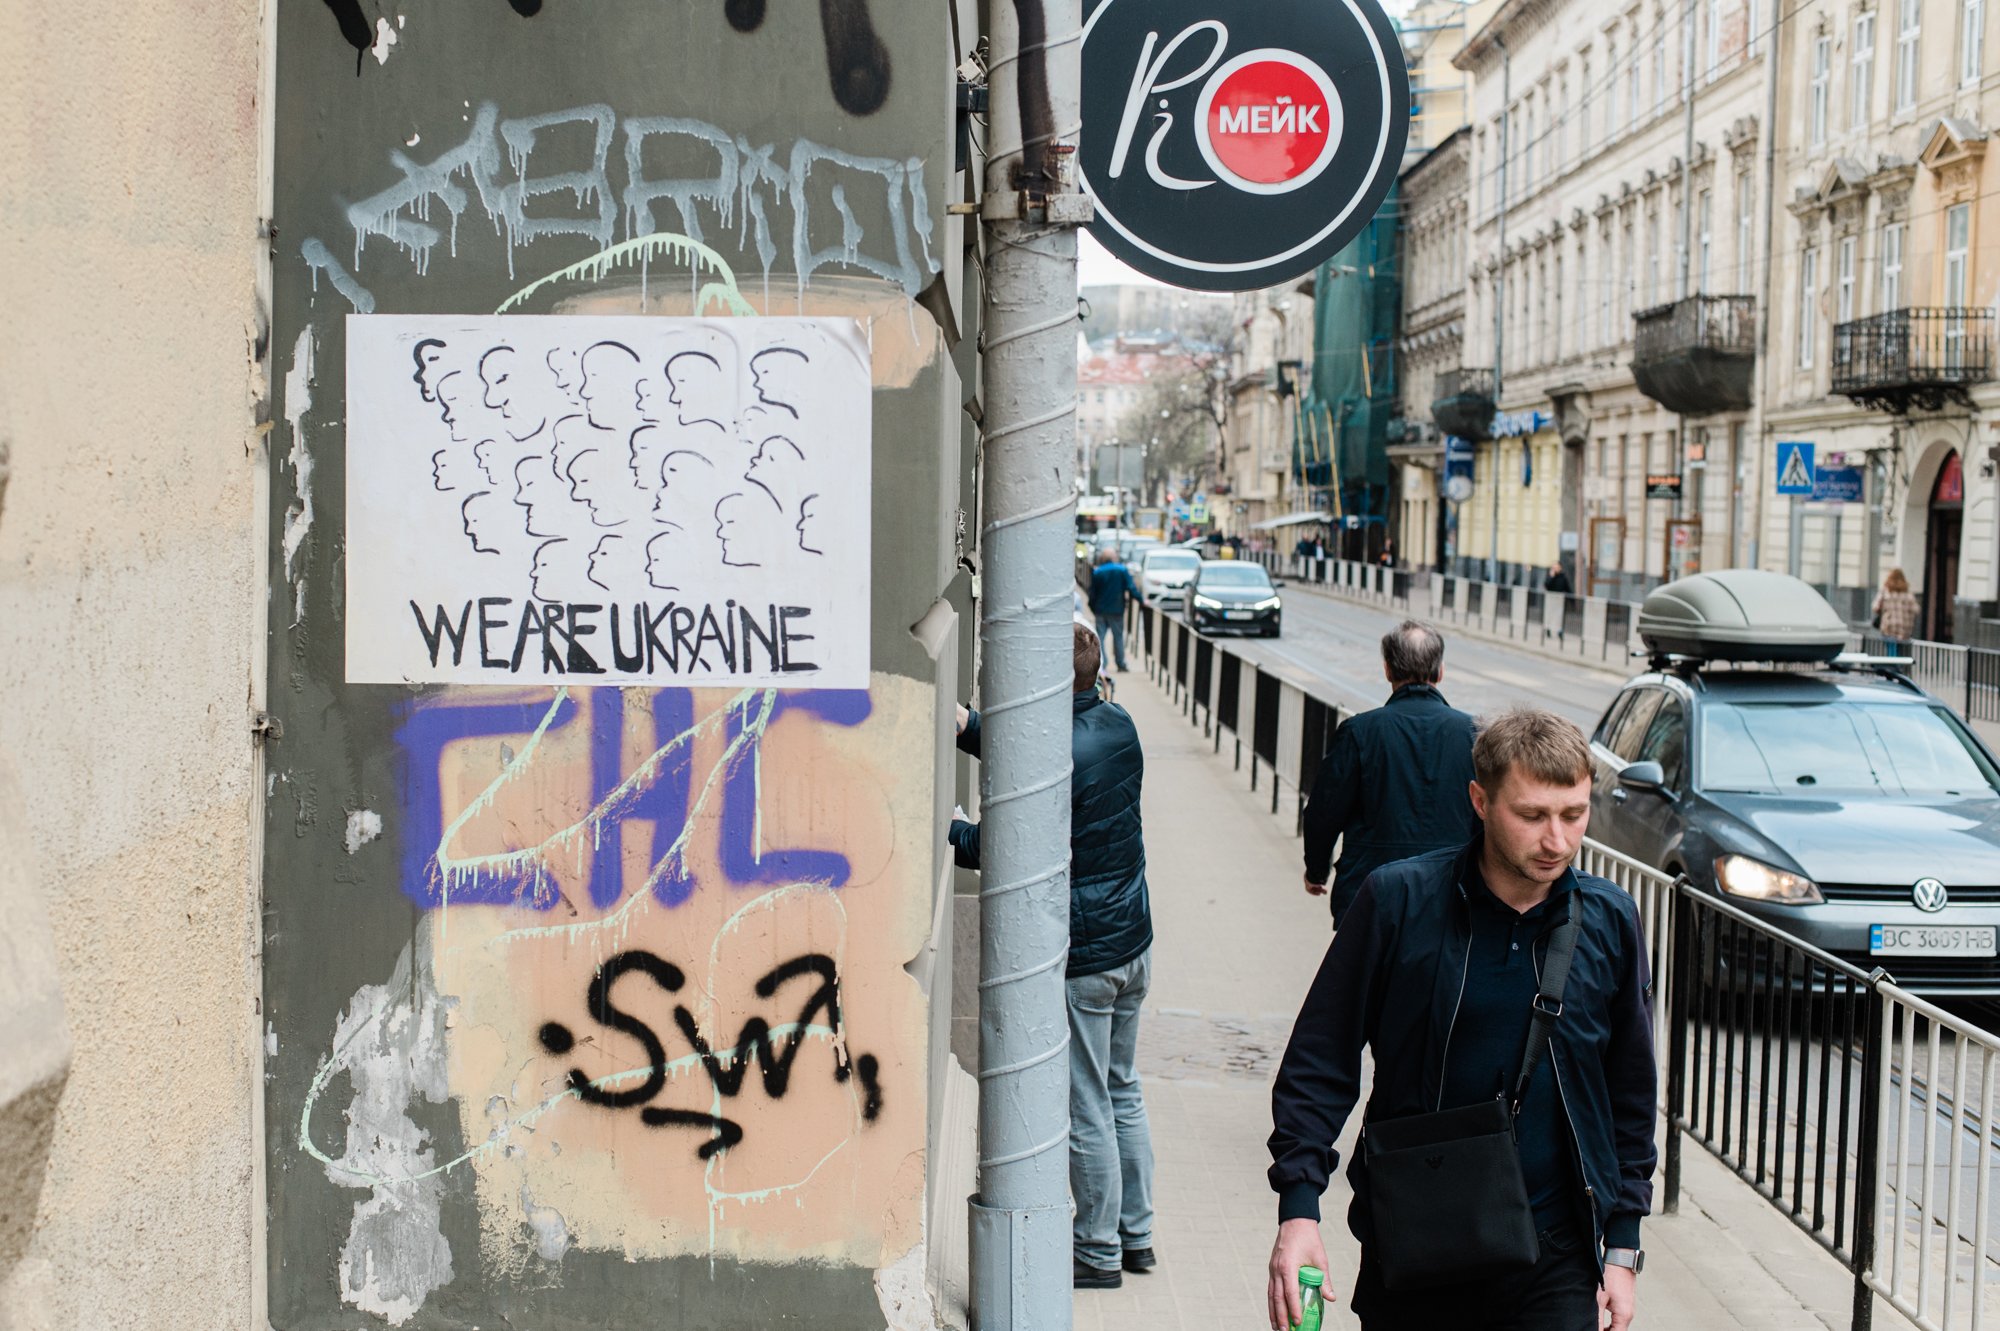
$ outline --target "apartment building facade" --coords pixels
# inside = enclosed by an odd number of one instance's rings
[[[1410,165],[1401,176],[1402,320],[1396,346],[1400,369],[1401,429],[1392,428],[1387,451],[1395,482],[1394,530],[1400,558],[1416,566],[1434,566],[1455,551],[1455,505],[1448,500],[1444,433],[1431,420],[1431,402],[1455,394],[1463,360],[1468,233],[1470,130],[1463,126]]]
[[[1819,584],[1851,619],[1866,619],[1874,589],[1889,568],[1902,567],[1923,605],[1922,637],[1971,640],[2000,590],[1996,535],[1994,444],[2000,441],[1992,350],[2000,212],[1988,205],[1988,128],[2000,120],[2000,61],[1985,0],[1841,0],[1787,10],[1777,87],[1778,183],[1772,268],[1774,352],[1767,367],[1768,420],[1773,441],[1812,445],[1814,492],[1805,496],[1772,494],[1765,526],[1766,562]]]
[[[1211,508],[1219,531],[1253,539],[1257,523],[1289,514],[1305,498],[1296,481],[1294,458],[1301,425],[1300,396],[1314,352],[1313,280],[1309,277],[1292,284],[1235,294],[1228,376],[1224,384],[1225,412]]]
[[[1507,0],[1455,58],[1472,83],[1466,314],[1459,372],[1433,405],[1433,421],[1470,446],[1470,493],[1456,505],[1453,570],[1536,584],[1560,561],[1580,590],[1630,596],[1667,576],[1754,560],[1759,438],[1754,389],[1762,141],[1770,44],[1761,0],[1607,6],[1575,0]]]

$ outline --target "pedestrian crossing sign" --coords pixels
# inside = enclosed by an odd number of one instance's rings
[[[1814,491],[1815,479],[1814,457],[1815,446],[1812,442],[1794,441],[1781,441],[1777,443],[1776,460],[1776,493],[1780,495],[1794,495],[1810,497]]]

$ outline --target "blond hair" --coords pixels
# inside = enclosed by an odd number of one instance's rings
[[[1555,786],[1571,786],[1592,778],[1592,765],[1589,744],[1577,725],[1550,712],[1520,706],[1481,721],[1472,751],[1476,779],[1489,793],[1497,790],[1511,772],[1517,769],[1532,780]]]
[[[1909,584],[1906,576],[1900,567],[1892,567],[1884,578],[1884,590],[1893,593],[1901,593],[1909,591]]]

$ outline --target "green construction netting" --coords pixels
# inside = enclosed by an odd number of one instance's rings
[[[1320,492],[1343,513],[1379,517],[1385,510],[1389,470],[1386,452],[1389,419],[1398,412],[1395,343],[1401,296],[1398,242],[1399,191],[1393,187],[1374,217],[1357,238],[1317,270],[1314,291],[1314,355],[1304,392],[1295,399],[1295,472],[1307,488]]]

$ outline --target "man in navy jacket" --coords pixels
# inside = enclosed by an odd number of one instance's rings
[[[1152,1154],[1148,1122],[1135,1062],[1139,1012],[1149,986],[1152,933],[1140,809],[1143,755],[1135,727],[1125,710],[1097,697],[1102,646],[1088,626],[1073,624],[1074,651],[1070,852],[1070,940],[1065,976],[1070,1030],[1071,1104],[1070,1177],[1074,1202],[1074,1285],[1079,1288],[1117,1288],[1125,1271],[1143,1273],[1153,1268]],[[959,867],[979,869],[980,828],[955,819],[948,834]],[[980,755],[981,724],[977,712],[964,713],[958,747],[975,757]]]
[[[1338,928],[1364,881],[1377,866],[1442,848],[1463,846],[1478,828],[1468,793],[1472,777],[1473,717],[1449,706],[1438,688],[1443,676],[1444,641],[1433,628],[1407,620],[1382,638],[1383,672],[1393,691],[1385,706],[1355,715],[1337,729],[1316,779],[1304,815],[1304,888],[1313,895],[1325,893],[1333,866],[1332,912]],[[1331,864],[1337,839],[1341,848],[1337,867]]]
[[[1319,1233],[1319,1199],[1337,1162],[1333,1146],[1359,1096],[1363,1047],[1372,1051],[1375,1071],[1363,1125],[1482,1101],[1498,1093],[1518,1073],[1542,960],[1573,895],[1580,909],[1580,931],[1550,1046],[1519,1106],[1515,1132],[1541,1247],[1535,1266],[1506,1275],[1414,1290],[1388,1290],[1370,1256],[1373,1231],[1364,1151],[1349,1160],[1350,1226],[1363,1247],[1353,1304],[1365,1330],[1433,1327],[1519,1329],[1595,1327],[1602,1307],[1621,1331],[1633,1316],[1641,1218],[1650,1210],[1656,1086],[1647,959],[1635,902],[1614,884],[1570,867],[1587,829],[1592,776],[1588,743],[1572,723],[1544,712],[1517,710],[1484,725],[1475,746],[1471,797],[1484,829],[1468,844],[1379,867],[1362,886],[1307,996],[1274,1084],[1270,1183],[1279,1196],[1279,1230],[1268,1270],[1271,1326],[1296,1322],[1298,1266],[1326,1264]]]

